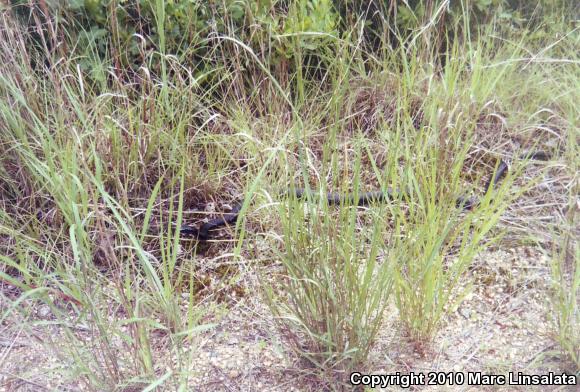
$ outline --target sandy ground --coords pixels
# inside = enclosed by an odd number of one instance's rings
[[[468,386],[468,372],[481,372],[489,375],[519,372],[529,375],[568,371],[551,336],[553,332],[549,310],[549,259],[536,248],[520,247],[515,249],[497,250],[478,255],[470,273],[475,289],[446,321],[429,350],[422,356],[413,350],[412,346],[399,332],[394,307],[387,309],[380,335],[370,355],[369,367],[360,372],[380,374],[444,372],[456,377],[458,371],[466,377],[463,385],[416,385],[409,390],[441,391],[498,390],[576,391],[577,386],[522,387],[512,386]],[[324,389],[322,384],[289,353],[285,353],[284,342],[276,332],[272,319],[258,295],[235,296],[233,291],[228,296],[225,307],[205,322],[216,322],[216,327],[204,332],[191,346],[191,390],[208,391],[311,391]],[[52,340],[58,346],[61,327],[38,324],[37,328],[23,330],[17,327],[18,317],[10,316],[4,320],[0,332],[0,391],[84,390],[81,384],[67,381],[63,375],[68,365],[66,359],[55,356],[50,344],[41,344]],[[161,376],[169,367],[164,359],[167,348],[163,336],[158,336],[159,346],[152,347],[158,354],[155,368]],[[238,284],[244,286],[246,293],[256,292],[256,279],[249,270]],[[39,307],[31,317],[46,321],[51,321],[50,310]],[[135,385],[123,391],[142,390],[141,386]],[[383,390],[401,390],[392,385]],[[8,305],[4,297],[3,310]]]

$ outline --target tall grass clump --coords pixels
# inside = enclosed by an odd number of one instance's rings
[[[467,271],[478,252],[493,242],[493,237],[486,236],[497,222],[505,205],[494,206],[488,201],[477,207],[477,211],[461,213],[457,211],[455,198],[447,197],[437,187],[437,179],[425,177],[420,174],[412,182],[421,183],[424,195],[416,197],[416,201],[410,203],[408,209],[396,209],[394,216],[394,233],[392,242],[387,245],[393,249],[395,266],[394,280],[395,300],[403,328],[419,352],[425,352],[447,315],[455,311],[471,288],[468,280]]]
[[[188,390],[194,375],[192,341],[199,332],[212,326],[200,323],[204,312],[198,307],[192,270],[178,268],[183,261],[196,262],[182,253],[177,227],[182,223],[186,184],[196,166],[187,150],[193,147],[184,135],[189,122],[199,120],[200,112],[189,105],[199,99],[195,84],[185,75],[175,73],[172,87],[145,79],[139,90],[114,79],[115,88],[97,94],[86,80],[76,59],[63,59],[49,68],[41,65],[31,66],[31,58],[38,55],[26,45],[26,37],[7,11],[0,13],[0,169],[0,191],[5,211],[0,217],[1,258],[0,280],[19,295],[10,307],[2,309],[1,320],[20,320],[9,324],[31,336],[40,333],[45,337],[38,347],[44,354],[58,359],[55,371],[64,385],[81,385],[89,390],[120,390],[124,388],[164,388]],[[163,340],[165,349],[154,348],[153,337]],[[188,106],[187,113],[178,108]]]
[[[499,78],[497,74],[485,74],[481,68],[479,55],[471,52],[469,47],[460,48],[457,39],[449,52],[439,82],[433,82],[430,87],[431,93],[425,100],[423,107],[425,122],[420,132],[403,124],[410,124],[411,118],[404,121],[400,131],[401,157],[408,165],[400,172],[399,187],[405,190],[404,203],[392,205],[393,233],[391,240],[386,244],[393,254],[394,264],[394,295],[402,327],[419,351],[424,351],[432,341],[446,316],[457,308],[470,289],[467,273],[475,256],[502,233],[493,230],[516,192],[509,192],[518,166],[499,184],[490,187],[486,193],[481,191],[482,177],[476,177],[467,187],[464,176],[470,166],[469,147],[474,145],[476,124]],[[413,59],[403,65],[409,81],[420,80],[422,71]],[[477,200],[470,210],[464,210],[462,202]],[[466,68],[471,68],[471,74],[465,75]]]
[[[384,206],[371,206],[367,224],[360,230],[357,225],[360,209],[346,201],[338,207],[327,204],[325,193],[312,190],[306,202],[291,197],[281,202],[279,215],[283,232],[282,249],[278,255],[282,267],[275,280],[262,277],[267,302],[283,335],[292,351],[323,374],[327,380],[343,379],[348,372],[364,364],[381,325],[383,312],[391,291],[391,271],[386,255],[382,253],[382,239],[385,225]],[[359,165],[355,171],[352,190],[360,191],[357,172]]]

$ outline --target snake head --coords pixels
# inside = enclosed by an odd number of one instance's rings
[[[465,210],[471,210],[479,204],[479,200],[477,197],[459,196],[456,201],[456,206],[457,208],[461,208]]]

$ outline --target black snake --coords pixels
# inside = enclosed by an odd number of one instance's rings
[[[208,241],[214,237],[214,230],[221,227],[235,223],[237,219],[244,200],[236,204],[229,213],[225,213],[218,218],[213,219],[203,224],[199,228],[189,225],[183,225],[180,229],[181,236],[191,237],[199,241]],[[365,206],[375,203],[383,203],[388,201],[397,200],[401,195],[396,191],[389,190],[385,192],[381,191],[375,191],[363,193],[356,197],[352,194],[328,193],[325,198],[329,204],[336,205],[342,204],[347,205]],[[509,167],[505,161],[500,160],[498,167],[494,175],[491,176],[484,187],[486,194],[491,186],[495,187],[505,174]],[[459,196],[456,200],[456,206],[465,210],[471,210],[479,204],[479,199],[475,197]],[[529,153],[523,154],[518,159],[546,161],[551,159],[551,155],[543,151],[537,151]],[[284,195],[288,197],[293,196],[299,199],[305,199],[308,195],[307,190],[300,188],[286,191]],[[311,194],[312,197],[317,198],[317,194]]]

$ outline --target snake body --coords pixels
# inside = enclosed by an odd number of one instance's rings
[[[386,191],[373,191],[360,194],[356,196],[353,194],[327,193],[325,198],[329,205],[350,205],[365,206],[377,203],[383,203],[396,200],[402,196],[399,191],[394,191],[390,189]],[[180,229],[180,234],[183,236],[191,237],[199,241],[207,241],[213,238],[214,230],[224,226],[230,225],[235,223],[237,219],[243,203],[243,200],[234,206],[230,212],[209,221],[203,224],[199,228],[189,225],[183,225]],[[500,159],[497,169],[484,186],[485,193],[487,193],[491,187],[495,187],[505,175],[509,168],[508,164],[503,160]],[[478,197],[459,196],[456,200],[456,207],[465,210],[470,210],[477,206],[480,201]],[[318,194],[309,192],[302,188],[290,189],[283,194],[288,197],[295,197],[301,200],[307,199],[309,195],[315,199],[320,197]],[[529,160],[546,161],[551,160],[551,155],[543,151],[537,151],[520,155],[519,159]]]

